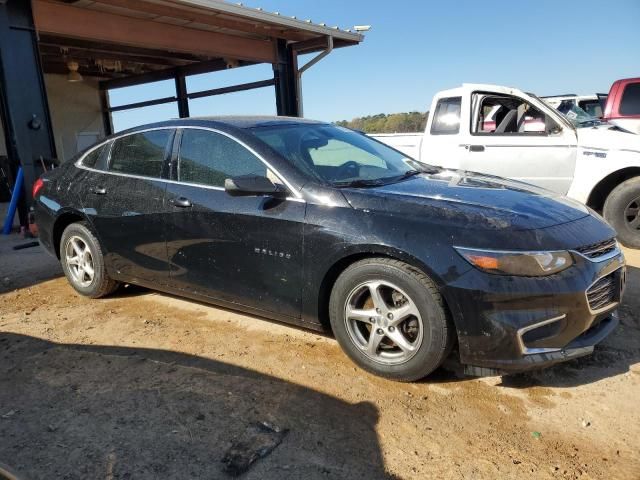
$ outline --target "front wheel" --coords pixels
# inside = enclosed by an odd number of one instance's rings
[[[329,309],[331,325],[335,336],[342,348],[353,361],[363,369],[380,376],[401,381],[414,381],[424,377],[440,366],[449,353],[453,342],[454,334],[441,297],[433,282],[420,271],[400,261],[384,258],[373,258],[354,263],[339,276],[332,290]]]
[[[98,240],[86,224],[83,222],[70,224],[63,232],[60,243],[60,258],[63,270],[69,282],[80,294],[93,298],[98,298],[109,294],[116,290],[119,284],[108,276],[105,268],[103,254]]]
[[[640,177],[634,177],[620,184],[610,193],[605,202],[603,210],[603,216],[617,232],[618,238],[623,245],[633,248],[640,248]]]

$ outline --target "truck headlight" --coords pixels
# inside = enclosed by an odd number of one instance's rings
[[[521,276],[545,276],[560,272],[570,267],[573,263],[573,258],[568,251],[535,251],[529,252],[482,250],[454,247],[459,254],[475,267],[483,271],[494,274]]]

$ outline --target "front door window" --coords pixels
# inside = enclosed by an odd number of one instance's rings
[[[475,94],[476,113],[472,133],[476,134],[499,135],[537,135],[544,134],[547,130],[546,125],[553,121],[537,108],[520,98],[512,96],[488,95]]]

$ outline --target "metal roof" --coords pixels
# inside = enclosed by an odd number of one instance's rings
[[[353,32],[349,29],[341,29],[337,26],[328,26],[323,23],[313,23],[311,19],[300,20],[293,16],[287,16],[283,15],[279,12],[269,12],[265,11],[261,8],[253,8],[247,7],[240,3],[234,4],[219,0],[175,0],[169,3],[181,3],[187,5],[197,6],[216,11],[253,20],[270,23],[277,25],[325,35],[344,40],[355,42],[360,42],[365,38],[360,33]],[[156,3],[164,3],[154,0],[150,0]]]
[[[219,62],[209,70],[221,69],[258,63],[276,63],[276,42],[283,41],[293,45],[297,53],[308,53],[325,50],[330,42],[334,48],[358,45],[365,38],[361,34],[319,23],[218,0],[32,0],[35,24],[38,32],[44,72],[67,74],[69,58],[79,64],[81,74],[109,78],[140,74],[177,67],[181,68],[206,62]]]
[[[356,44],[364,40],[364,36],[356,32],[322,23],[315,23],[310,19],[299,19],[294,16],[287,16],[278,12],[268,12],[260,8],[251,8],[239,3],[234,4],[219,0],[57,0],[67,5],[158,22],[189,28],[223,32],[255,37],[246,29],[234,31],[234,24],[239,27],[252,27],[267,37],[280,37],[282,33],[299,34],[297,40],[304,40],[321,36],[332,36],[337,42],[336,47]],[[215,26],[215,20],[219,21],[221,26]],[[43,0],[55,2],[55,0]]]

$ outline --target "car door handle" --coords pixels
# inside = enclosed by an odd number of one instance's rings
[[[96,195],[104,195],[107,193],[106,188],[100,186],[98,187],[94,187],[90,188],[89,192]]]
[[[482,145],[470,145],[469,147],[469,151],[472,152],[483,152],[485,151],[485,147]]]
[[[171,200],[171,204],[176,207],[183,208],[187,208],[192,207],[192,204],[190,200],[184,197],[179,197],[179,198]]]

